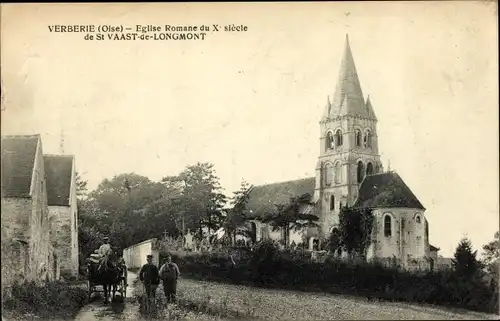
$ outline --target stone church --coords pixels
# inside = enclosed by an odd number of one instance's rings
[[[309,193],[313,198],[314,206],[304,206],[303,213],[313,213],[319,217],[319,228],[290,233],[290,242],[302,243],[310,249],[319,249],[323,247],[318,241],[329,237],[330,232],[339,222],[340,209],[344,206],[360,206],[372,208],[375,216],[372,244],[368,251],[368,258],[389,258],[396,259],[407,267],[414,265],[429,265],[430,249],[438,250],[428,244],[428,223],[425,217],[425,208],[398,174],[393,171],[384,171],[379,154],[377,130],[377,118],[369,96],[365,100],[361,87],[350,46],[348,36],[346,36],[345,47],[340,67],[337,85],[332,98],[328,97],[324,111],[319,123],[320,135],[319,139],[320,147],[315,177],[253,187],[251,191],[248,207],[254,217],[261,217],[274,209],[276,204],[286,202],[291,197]],[[283,237],[282,233],[271,231],[270,227],[256,220],[251,223],[257,240],[268,238],[278,240]]]

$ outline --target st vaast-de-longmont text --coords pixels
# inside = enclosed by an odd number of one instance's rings
[[[86,39],[91,40],[182,40],[195,40],[199,39],[204,40],[207,32],[216,32],[220,31],[229,32],[243,32],[248,31],[248,27],[244,25],[235,25],[237,24],[223,25],[213,24],[211,25],[187,26],[177,25],[164,25],[163,27],[158,25],[136,25],[135,28],[125,27],[122,25],[52,25],[48,26],[49,32],[62,33],[87,33]]]

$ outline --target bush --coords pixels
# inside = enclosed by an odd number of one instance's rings
[[[465,308],[488,313],[496,313],[498,309],[498,284],[492,285],[487,285],[479,278],[468,279],[462,278],[451,271],[430,272],[422,275],[417,275],[406,272],[401,272],[394,268],[387,268],[377,263],[364,263],[354,264],[339,260],[331,257],[323,263],[316,263],[306,258],[305,254],[298,251],[280,251],[274,242],[264,242],[255,246],[251,256],[247,259],[242,260],[235,266],[230,265],[230,260],[228,255],[224,253],[192,253],[186,254],[171,253],[173,259],[179,266],[182,275],[200,279],[251,285],[300,290],[319,290],[332,293],[347,293],[356,295],[377,296],[383,299],[389,300],[426,303]]]
[[[38,285],[33,282],[14,283],[11,290],[11,296],[4,301],[4,308],[9,311],[21,314],[32,314],[42,318],[67,317],[74,316],[85,303],[88,295],[84,289],[77,287],[70,287],[67,283],[60,281],[51,281]]]

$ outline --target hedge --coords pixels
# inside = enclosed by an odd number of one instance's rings
[[[374,263],[352,264],[340,260],[329,259],[322,263],[314,263],[300,255],[293,255],[282,252],[272,246],[264,244],[249,255],[239,260],[237,265],[233,267],[226,253],[183,254],[177,253],[170,253],[174,262],[178,264],[182,275],[197,279],[265,287],[309,291],[318,291],[333,293],[342,293],[375,297],[385,300],[396,301],[416,302],[463,308],[471,310],[489,313],[498,313],[498,284],[488,284],[479,276],[472,279],[465,279],[456,275],[451,271],[429,272],[423,275],[417,275],[386,268]]]
[[[38,284],[31,282],[15,283],[12,287],[10,296],[4,300],[3,307],[7,312],[16,315],[35,315],[40,318],[44,319],[61,318],[72,318],[86,302],[87,298],[87,292],[83,288],[66,283],[62,281],[51,281]]]

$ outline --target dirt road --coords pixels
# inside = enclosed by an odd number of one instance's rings
[[[128,272],[128,280],[127,297],[124,302],[114,302],[105,306],[100,297],[90,301],[92,302],[83,307],[75,318],[75,321],[88,321],[99,320],[103,321],[122,320],[144,320],[139,312],[139,307],[133,295],[133,281],[136,279],[137,275],[131,272]]]

